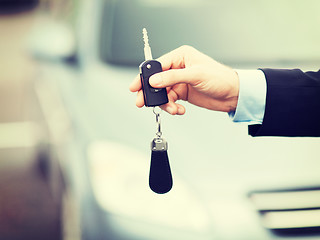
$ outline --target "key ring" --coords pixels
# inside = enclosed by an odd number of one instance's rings
[[[153,107],[153,113],[156,115],[160,115],[160,114],[162,111],[163,110],[159,107]],[[159,109],[157,112],[156,109]]]
[[[160,138],[162,134],[161,129],[161,123],[160,114],[162,111],[161,107],[160,109],[159,107],[160,111],[156,111],[156,109],[155,111],[156,107],[153,107],[153,112],[156,116],[156,122],[158,125],[158,129],[156,135],[159,139]]]

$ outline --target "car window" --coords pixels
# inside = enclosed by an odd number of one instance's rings
[[[293,1],[289,0],[226,0],[222,1],[208,0],[151,1],[143,0],[118,0],[116,1],[105,1],[101,27],[100,55],[104,61],[117,64],[134,65],[139,64],[143,59],[142,27],[147,27],[151,47],[155,58],[173,49],[185,44],[191,45],[220,61],[230,64],[251,62],[258,63],[281,61],[297,62],[306,61],[316,61],[320,59],[320,15],[318,11],[320,7],[320,1],[316,0]]]

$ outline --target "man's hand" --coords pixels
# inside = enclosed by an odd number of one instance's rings
[[[189,46],[182,46],[168,53],[157,59],[162,64],[163,72],[152,75],[149,80],[151,87],[160,88],[166,87],[168,93],[169,103],[161,106],[162,109],[173,115],[177,114],[182,116],[185,112],[185,107],[175,102],[179,100],[187,101],[197,106],[217,111],[229,112],[235,110],[238,102],[239,86],[239,82],[237,74],[234,70],[217,62],[208,56]],[[134,92],[138,92],[136,102],[137,107],[144,107],[144,101],[139,74],[134,80],[130,86],[130,91]]]

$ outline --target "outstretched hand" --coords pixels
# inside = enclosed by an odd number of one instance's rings
[[[186,112],[185,107],[176,102],[179,100],[187,101],[197,106],[217,111],[229,112],[235,110],[238,102],[239,86],[239,82],[237,74],[234,70],[224,65],[219,63],[208,56],[189,46],[182,46],[164,55],[157,59],[162,65],[163,72],[158,73],[151,76],[149,82],[152,87],[159,88],[167,87],[169,102],[161,106],[162,109],[173,115],[177,114],[182,115]],[[140,108],[144,106],[144,101],[141,83],[139,74],[131,84],[129,89],[133,92],[137,92],[136,106]]]

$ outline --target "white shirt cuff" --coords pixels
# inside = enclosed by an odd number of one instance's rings
[[[265,110],[266,94],[266,79],[263,71],[259,70],[236,70],[239,78],[239,94],[237,107],[235,111],[229,113],[230,118],[235,122],[241,122],[249,124],[262,124],[263,119]]]

